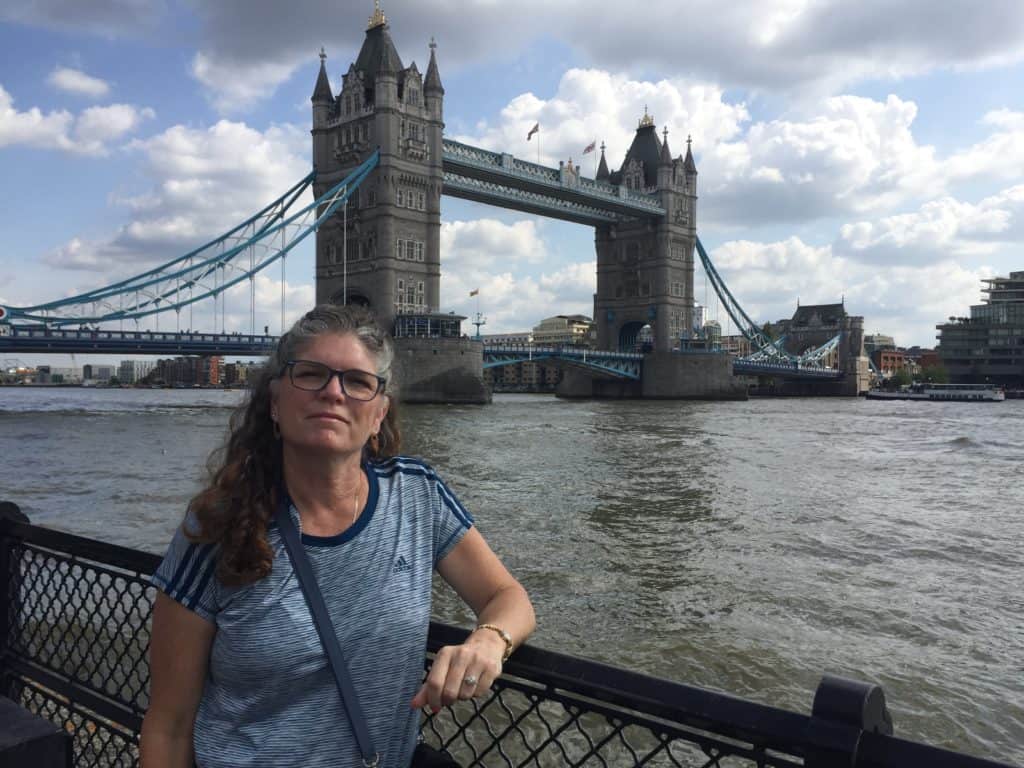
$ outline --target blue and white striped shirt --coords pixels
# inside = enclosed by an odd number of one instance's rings
[[[207,679],[193,730],[196,759],[200,768],[245,768],[252,766],[311,768],[361,765],[358,747],[301,590],[276,526],[267,532],[274,555],[271,575],[247,587],[227,588],[216,579],[217,546],[192,544],[179,529],[151,582],[169,596],[216,625]],[[363,465],[370,484],[366,506],[355,524],[337,537],[301,536],[348,663],[383,768],[406,768],[418,737],[419,712],[409,706],[422,681],[424,655],[430,617],[432,572],[474,522],[448,487],[426,463],[405,456]],[[293,506],[291,512],[298,527],[299,515]]]

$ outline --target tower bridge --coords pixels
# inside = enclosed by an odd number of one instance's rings
[[[561,394],[575,396],[741,398],[747,386],[733,374],[782,376],[788,379],[831,380],[833,389],[857,394],[862,337],[836,325],[834,336],[797,351],[764,334],[730,293],[697,237],[697,170],[689,138],[684,155],[671,155],[667,128],[658,133],[653,116],[644,114],[619,169],[610,171],[603,144],[596,177],[587,179],[570,161],[555,168],[444,138],[444,90],[433,40],[425,75],[415,63],[405,66],[391,38],[386,18],[377,4],[358,54],[341,78],[339,91],[332,89],[324,50],[312,96],[312,172],[270,205],[213,241],[153,270],[83,294],[29,307],[0,308],[0,350],[83,351],[83,346],[157,353],[264,348],[272,337],[255,329],[255,274],[275,263],[282,269],[281,324],[284,328],[283,293],[287,255],[308,236],[315,235],[316,301],[367,304],[394,333],[406,398],[415,401],[486,401],[482,368],[513,362],[516,354],[484,347],[460,333],[460,317],[444,312],[440,304],[441,196],[446,195],[594,227],[597,270],[594,309],[599,355],[545,349],[543,354],[568,366]],[[695,253],[728,313],[756,351],[745,361],[691,343],[700,333],[693,327]],[[224,337],[228,290],[247,281],[250,291],[250,328],[244,339]],[[175,331],[147,337],[136,325],[144,318],[164,316],[173,311]],[[213,332],[196,332],[193,310],[199,302],[213,303]],[[647,353],[634,360],[637,337],[647,328],[653,340]],[[842,346],[846,368],[827,351]],[[315,200],[306,206],[298,202],[310,188]],[[181,334],[182,313],[189,331]]]

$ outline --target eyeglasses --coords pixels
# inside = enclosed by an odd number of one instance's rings
[[[334,375],[338,377],[342,391],[346,396],[356,400],[367,401],[374,399],[385,387],[386,379],[371,373],[355,369],[347,370],[336,370],[316,361],[292,360],[285,363],[292,385],[306,391],[320,391],[327,387]]]

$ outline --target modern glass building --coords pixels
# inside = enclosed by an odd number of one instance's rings
[[[1024,388],[1024,271],[1010,272],[1009,277],[998,277],[985,280],[983,304],[972,306],[970,318],[950,318],[950,322],[937,326],[939,343],[937,350],[948,372],[952,383],[991,383],[1013,388]]]

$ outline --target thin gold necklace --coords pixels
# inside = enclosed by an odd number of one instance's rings
[[[357,487],[354,496],[354,504],[350,526],[354,525],[360,509],[359,500],[359,493],[361,489],[361,478],[357,483]]]

